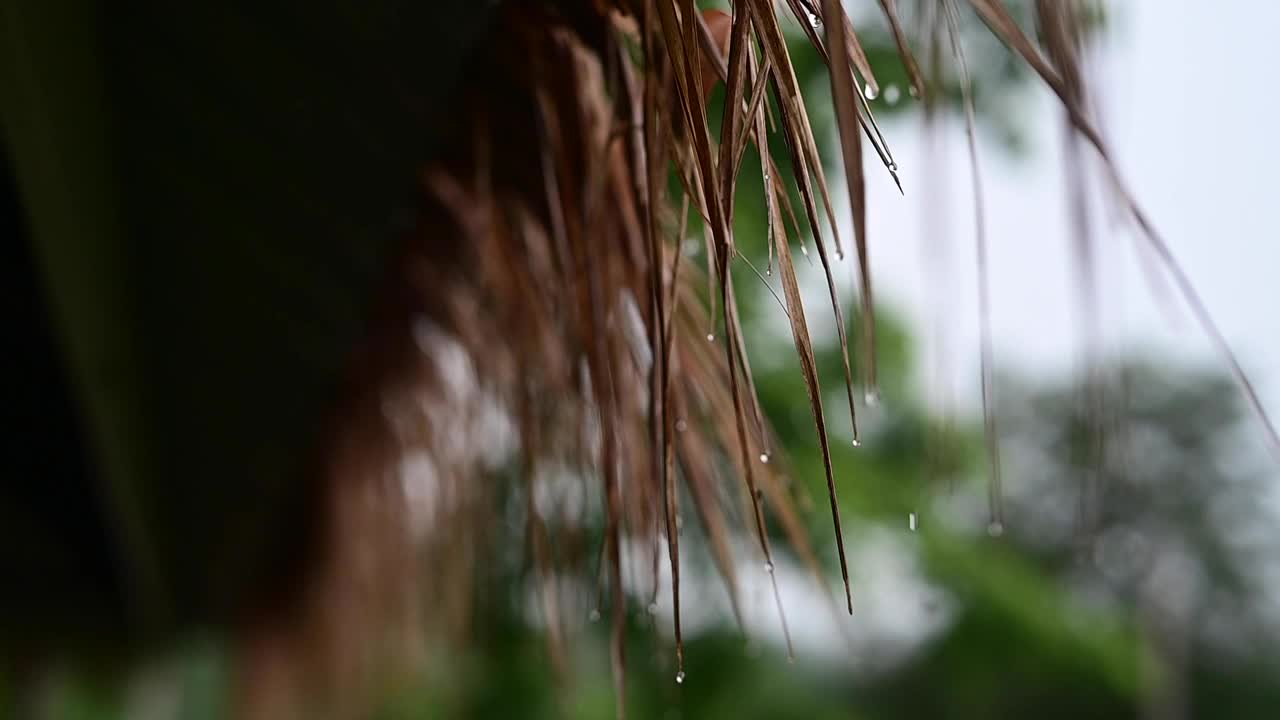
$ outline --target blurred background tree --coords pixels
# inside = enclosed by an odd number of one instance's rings
[[[1280,700],[1280,617],[1264,586],[1276,574],[1269,515],[1258,505],[1260,472],[1240,463],[1234,445],[1243,413],[1229,380],[1210,373],[1127,363],[1106,368],[1119,400],[1108,405],[1110,433],[1101,454],[1096,451],[1097,424],[1082,408],[1079,382],[1037,389],[1006,378],[1002,384],[1004,447],[1010,470],[1008,528],[1001,538],[988,537],[975,464],[980,440],[973,427],[952,432],[945,463],[930,462],[926,446],[942,430],[898,392],[889,392],[873,439],[864,450],[842,452],[838,459],[852,548],[863,543],[909,555],[920,584],[893,590],[893,602],[918,607],[928,629],[906,649],[860,644],[856,654],[800,644],[794,664],[776,636],[753,626],[739,631],[725,612],[693,633],[686,645],[688,679],[676,684],[664,612],[654,615],[637,593],[629,623],[629,717],[764,718],[1178,717],[1261,718]],[[567,676],[554,671],[530,594],[531,578],[521,561],[480,569],[482,587],[467,650],[431,657],[418,680],[389,684],[379,718],[613,717],[605,628],[583,613]],[[220,718],[227,670],[215,637],[150,668],[126,688],[72,674],[53,679],[43,699],[45,717],[99,719],[122,717]],[[760,374],[762,392],[783,418],[797,391],[794,369],[784,366]],[[820,475],[802,469],[820,461],[807,433],[781,431],[799,478],[821,493]],[[892,579],[858,573],[859,598]],[[806,516],[821,548],[828,521],[821,511]],[[710,564],[693,562],[691,572],[714,586]],[[953,489],[923,480],[947,474],[960,477]],[[843,621],[852,626],[877,620],[861,613]],[[1097,512],[1082,511],[1080,497],[1092,497]],[[917,531],[908,527],[908,512],[919,512]],[[793,626],[815,621],[792,613]]]

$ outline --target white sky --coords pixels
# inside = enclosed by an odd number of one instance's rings
[[[1115,0],[1110,36],[1095,68],[1106,130],[1125,177],[1187,270],[1223,332],[1254,379],[1272,416],[1280,416],[1280,292],[1273,277],[1280,268],[1280,102],[1271,88],[1280,57],[1273,29],[1280,25],[1280,3],[1239,0],[1209,3],[1184,0]],[[1062,132],[1055,99],[1038,87],[1016,105],[1030,140],[1030,153],[1012,158],[989,137],[979,137],[987,205],[995,354],[999,365],[1041,378],[1070,371],[1079,361],[1082,346],[1062,169]],[[883,172],[869,175],[869,225],[874,279],[881,298],[905,314],[922,341],[921,380],[930,380],[936,326],[945,323],[950,390],[971,407],[977,397],[978,331],[969,169],[962,126],[957,123],[944,133],[942,157],[928,157],[919,119],[913,116],[884,128],[903,173],[908,195],[901,198]],[[1226,368],[1185,310],[1170,314],[1153,298],[1128,231],[1113,232],[1103,223],[1098,229],[1105,345],[1111,350],[1144,349],[1150,354]],[[931,180],[925,172],[941,176],[950,206],[922,213]],[[940,292],[928,288],[926,256],[949,267],[950,281]],[[946,230],[926,252],[925,222]]]

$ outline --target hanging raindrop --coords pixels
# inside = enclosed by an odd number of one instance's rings
[[[683,684],[686,676],[684,671],[680,669],[675,676],[675,680],[677,684]]]
[[[909,530],[913,532],[917,531],[918,527],[918,518],[917,513],[913,511],[909,513],[908,522]]]
[[[868,82],[864,88],[864,95],[867,100],[875,100],[878,94],[876,88]]]
[[[593,623],[598,622],[601,618],[601,612],[597,609],[592,609],[589,614],[589,620]]]

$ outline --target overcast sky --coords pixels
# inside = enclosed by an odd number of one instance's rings
[[[1255,381],[1272,416],[1280,416],[1280,294],[1275,276],[1280,267],[1280,120],[1272,73],[1280,66],[1280,48],[1273,31],[1280,26],[1280,3],[1239,0],[1209,3],[1186,0],[1116,0],[1110,34],[1095,67],[1105,126],[1126,179],[1189,273],[1211,312]],[[998,148],[993,137],[981,138],[991,260],[993,324],[998,364],[1038,376],[1069,372],[1079,361],[1082,345],[1062,169],[1062,133],[1056,100],[1038,88],[1017,106],[1030,139],[1030,152],[1016,158]],[[886,177],[873,176],[868,189],[873,268],[881,298],[907,315],[923,342],[922,381],[930,382],[928,359],[936,347],[936,328],[945,325],[952,389],[964,403],[976,401],[978,338],[969,168],[961,125],[943,134],[942,162],[927,154],[919,119],[911,116],[886,128],[909,190],[901,198]],[[1107,226],[1105,208],[1098,207],[1105,345],[1113,351],[1131,348],[1226,369],[1185,310],[1171,314],[1154,298],[1137,258],[1133,235]],[[930,178],[941,167],[950,206],[922,213]],[[931,288],[925,258],[950,268],[948,287]],[[947,232],[926,236],[924,222]]]

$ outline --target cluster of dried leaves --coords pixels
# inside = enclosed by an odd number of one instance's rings
[[[879,163],[896,183],[898,169],[864,98],[879,88],[854,28],[838,0],[733,0],[730,13],[698,11],[693,0],[546,0],[502,3],[487,48],[475,61],[450,153],[423,173],[424,198],[418,231],[407,244],[381,330],[355,366],[357,395],[338,427],[387,427],[382,441],[337,443],[331,467],[333,552],[317,577],[317,612],[331,626],[385,605],[383,576],[414,577],[412,566],[431,568],[424,580],[397,586],[443,635],[465,626],[497,492],[526,492],[525,531],[555,657],[563,657],[562,574],[582,571],[598,551],[609,591],[614,678],[621,698],[625,673],[624,548],[652,547],[655,580],[662,545],[670,566],[677,662],[682,664],[680,578],[681,502],[690,501],[736,607],[731,528],[738,517],[753,529],[767,568],[773,566],[768,525],[775,521],[816,574],[822,575],[795,511],[754,386],[732,278],[740,268],[732,210],[749,144],[759,149],[771,266],[775,261],[824,464],[848,610],[852,608],[826,414],[792,250],[810,232],[830,289],[851,413],[856,382],[876,391],[875,316],[867,248],[865,176]],[[1035,44],[998,0],[969,0],[968,7],[1057,94],[1076,134],[1094,150],[1121,201],[1241,380],[1256,409],[1258,400],[1166,246],[1119,180],[1108,147],[1095,127],[1081,82],[1079,3],[1041,0],[1035,4],[1041,41]],[[792,14],[829,67],[860,276],[862,376],[855,381],[831,262],[844,254],[822,164],[786,41],[780,11]],[[603,547],[590,548],[579,505],[553,500],[564,481],[598,484],[604,519]],[[879,0],[915,97],[928,98],[933,88],[917,62],[893,0]],[[965,74],[956,0],[936,0],[923,43],[949,34],[957,67]],[[681,250],[690,208],[703,219],[707,266],[687,263]],[[486,473],[516,457],[521,488],[485,482]],[[989,413],[993,519],[999,520],[998,452]],[[774,132],[784,140],[793,177],[784,177],[768,148]],[[709,119],[707,97],[719,81],[726,86],[723,117]],[[989,396],[989,338],[984,344],[984,398]],[[512,454],[493,449],[505,428]],[[792,207],[790,184],[798,187],[801,208]],[[986,257],[979,218],[979,261]],[[354,532],[369,546],[352,549]]]

